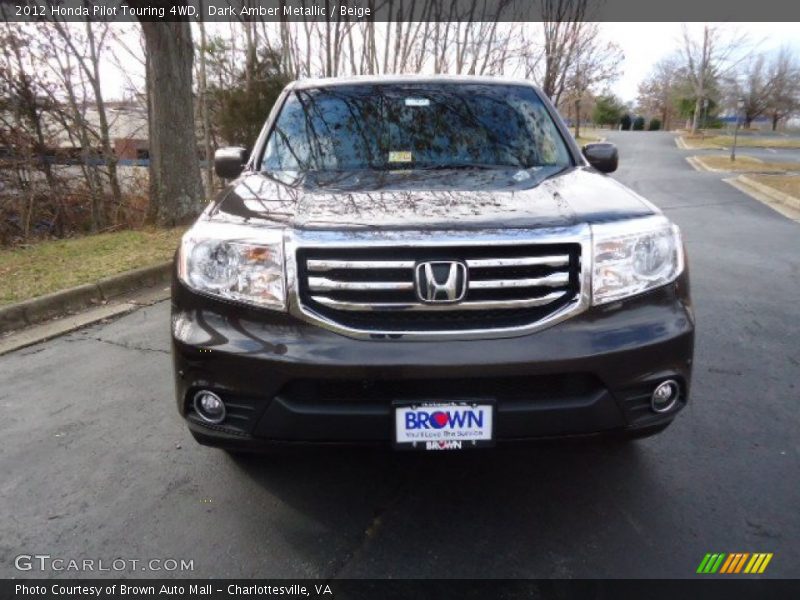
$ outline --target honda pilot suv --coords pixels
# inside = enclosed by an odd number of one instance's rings
[[[617,168],[617,150],[612,144],[590,144],[580,150],[545,94],[526,81],[436,76],[329,79],[292,82],[281,94],[251,152],[230,147],[216,152],[215,171],[230,183],[183,237],[177,256],[172,299],[172,342],[178,409],[197,441],[235,451],[254,449],[276,442],[373,442],[401,449],[456,450],[491,445],[498,441],[597,434],[637,438],[663,430],[686,404],[689,395],[694,331],[685,253],[678,228],[653,205],[605,174]]]

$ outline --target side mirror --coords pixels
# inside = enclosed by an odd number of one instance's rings
[[[618,166],[618,151],[615,145],[610,143],[589,143],[584,146],[582,150],[584,156],[591,165],[596,169],[604,173],[610,173],[616,170]]]
[[[214,165],[217,176],[224,179],[233,179],[239,176],[243,169],[247,161],[247,149],[240,147],[227,147],[216,150],[214,158]]]

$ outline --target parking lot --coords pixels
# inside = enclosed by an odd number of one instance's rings
[[[67,558],[193,560],[192,572],[143,572],[133,568],[109,575],[222,577],[507,577],[691,577],[706,552],[774,552],[765,577],[800,577],[800,226],[722,181],[723,174],[693,171],[670,133],[612,132],[608,138],[620,146],[620,170],[614,176],[655,203],[681,226],[688,247],[697,324],[694,384],[689,405],[663,435],[634,443],[548,443],[453,454],[401,454],[370,448],[288,450],[240,459],[195,444],[175,411],[169,350],[169,302],[161,302],[118,319],[0,357],[0,438],[0,493],[4,507],[0,530],[0,572],[4,578],[55,574],[14,569],[15,555],[41,553]],[[72,572],[66,576],[108,575]]]

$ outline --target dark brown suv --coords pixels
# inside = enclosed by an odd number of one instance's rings
[[[604,174],[617,168],[617,151],[611,144],[589,144],[581,153],[548,99],[529,83],[485,78],[386,77],[300,81],[285,88],[249,157],[241,148],[220,149],[215,160],[218,175],[233,180],[184,236],[177,258],[173,294],[172,333],[178,409],[199,442],[231,449],[258,448],[268,442],[376,442],[427,450],[451,450],[488,445],[504,440],[603,433],[637,437],[663,430],[687,402],[692,364],[694,329],[684,251],[679,231],[656,207]]]

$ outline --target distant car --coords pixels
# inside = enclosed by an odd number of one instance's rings
[[[588,144],[581,153],[548,99],[528,82],[469,77],[374,77],[299,81],[285,88],[251,153],[237,147],[219,150],[214,161],[219,177],[233,180],[184,236],[177,256],[173,288],[172,337],[178,409],[198,442],[234,450],[255,449],[271,442],[389,442],[399,449],[454,450],[491,445],[497,441],[594,434],[638,437],[664,430],[688,400],[692,367],[694,328],[684,248],[678,228],[647,201],[604,174],[617,169],[617,150],[612,144]]]

